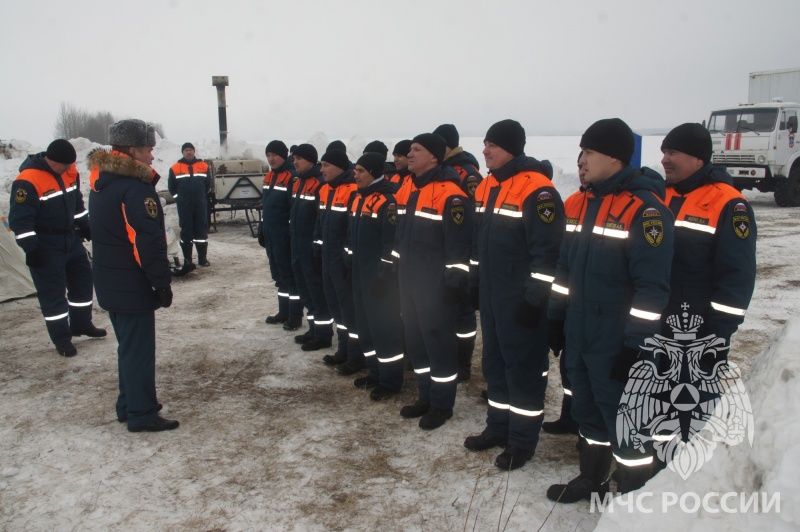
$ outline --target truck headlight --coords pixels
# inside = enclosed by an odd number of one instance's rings
[[[764,164],[766,161],[766,159],[764,155],[759,155],[757,160],[759,164]]]

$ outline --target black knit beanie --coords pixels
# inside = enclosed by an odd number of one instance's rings
[[[412,143],[420,144],[436,158],[439,164],[442,164],[444,160],[446,149],[446,143],[443,137],[437,134],[431,133],[423,133],[413,138]]]
[[[328,152],[332,150],[340,150],[346,152],[347,148],[344,142],[340,140],[335,140],[331,142],[330,142],[325,151]]]
[[[386,158],[388,154],[388,147],[382,142],[378,140],[374,140],[366,145],[362,153],[373,152],[382,154]]]
[[[189,148],[193,149],[194,150],[195,148],[192,143],[188,142],[187,142],[183,144],[181,148],[181,152],[186,149]]]
[[[316,149],[313,145],[309,144],[300,144],[292,151],[292,155],[302,158],[314,164],[318,163],[318,154]]]
[[[285,143],[279,140],[273,140],[268,143],[265,150],[265,154],[273,153],[284,159],[287,159],[289,151]]]
[[[456,148],[459,144],[460,137],[458,132],[456,128],[453,124],[442,124],[432,132],[439,135],[445,139],[446,145],[447,147],[452,149]]]
[[[383,174],[385,159],[380,153],[374,152],[365,152],[358,160],[356,164],[361,166],[364,168],[376,179],[380,178]]]
[[[507,119],[498,122],[492,125],[487,132],[484,141],[493,143],[506,151],[516,157],[523,154],[526,141],[525,130],[518,121]]]
[[[399,154],[407,158],[411,146],[412,140],[407,140],[402,140],[396,143],[393,150],[392,155]]]
[[[56,139],[48,146],[45,154],[47,158],[54,162],[62,164],[70,164],[75,163],[77,156],[76,151],[70,142],[64,139]]]
[[[330,149],[322,156],[321,161],[326,162],[344,170],[350,169],[350,162],[347,155],[345,151],[338,149]]]
[[[698,123],[685,123],[676,127],[669,132],[664,139],[661,146],[661,150],[675,150],[692,156],[702,160],[704,163],[708,163],[711,159],[713,149],[711,136],[707,129]]]
[[[625,122],[618,118],[600,119],[590,126],[581,137],[580,148],[593,150],[619,160],[627,166],[631,161],[635,147],[633,132]]]

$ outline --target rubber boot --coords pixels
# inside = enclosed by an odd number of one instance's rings
[[[208,242],[195,242],[195,246],[197,250],[198,265],[206,267],[211,265],[207,259]]]
[[[184,258],[184,266],[188,263],[193,263],[192,257],[193,245],[192,241],[186,242],[180,241],[180,245]]]
[[[458,338],[458,381],[460,382],[468,380],[471,378],[471,371],[472,359],[475,346],[475,337],[470,338]]]
[[[580,443],[580,455],[579,459],[580,469],[580,475],[572,480],[567,484],[559,484],[551,485],[547,491],[547,498],[553,501],[563,503],[572,503],[584,500],[591,500],[592,493],[597,493],[602,499],[608,491],[608,485],[607,480],[612,460],[612,449],[610,445],[590,445],[585,439],[581,438]]]
[[[617,467],[618,478],[617,483],[617,492],[624,494],[638,489],[644,486],[647,481],[653,476],[653,463],[634,466],[624,465],[618,462]]]

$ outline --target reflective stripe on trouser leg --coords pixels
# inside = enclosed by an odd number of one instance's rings
[[[93,290],[91,268],[85,249],[81,243],[76,241],[76,245],[72,250],[65,266],[68,304],[69,304],[69,319],[71,330],[79,331],[88,329],[92,322],[93,302]]]
[[[66,290],[66,282],[63,255],[59,254],[55,256],[50,250],[45,250],[45,266],[40,268],[30,268],[31,277],[37,290],[37,297],[50,339],[55,346],[71,338],[71,333],[69,325],[69,307],[65,296]]]

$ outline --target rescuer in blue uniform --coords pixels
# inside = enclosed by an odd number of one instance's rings
[[[724,169],[711,165],[712,143],[708,130],[699,123],[685,123],[671,130],[662,142],[663,162],[667,184],[667,204],[675,217],[675,247],[672,269],[670,298],[664,316],[663,333],[671,335],[672,331],[665,321],[668,317],[686,312],[704,318],[697,335],[701,338],[712,334],[725,340],[726,346],[730,346],[730,337],[742,323],[754,289],[756,273],[756,245],[757,229],[753,210],[742,194],[732,186],[732,178]],[[712,353],[704,353],[701,361],[710,369],[718,362],[727,359],[727,350],[718,350]]]
[[[202,160],[196,159],[194,146],[186,141],[181,149],[183,157],[170,168],[168,178],[168,190],[175,199],[177,207],[180,227],[180,243],[184,258],[184,265],[175,275],[184,275],[195,269],[192,257],[192,246],[197,248],[198,262],[201,266],[210,266],[207,256],[208,242],[208,195],[211,189],[212,178],[208,164]]]
[[[79,182],[79,175],[75,166],[76,150],[67,140],[57,139],[49,145],[46,152],[31,155],[20,165],[20,174],[12,184],[9,213],[9,227],[15,234],[17,244],[23,249],[51,341],[60,355],[70,357],[78,353],[72,342],[72,336],[104,337],[107,331],[94,326],[92,322],[92,272],[81,238],[90,241],[91,235]]]
[[[292,151],[295,168],[298,174],[292,185],[292,196],[290,216],[292,267],[301,300],[308,311],[309,331],[295,337],[295,341],[302,345],[301,349],[305,351],[314,351],[331,346],[333,319],[330,314],[324,292],[320,265],[315,260],[312,247],[319,203],[319,190],[323,183],[316,149],[311,144],[300,144]]]
[[[388,399],[398,393],[402,385],[404,365],[403,329],[400,319],[400,303],[397,277],[393,265],[392,254],[397,223],[397,209],[392,193],[396,186],[383,174],[384,160],[382,154],[369,152],[360,157],[355,167],[355,177],[359,192],[352,206],[348,245],[353,271],[353,290],[356,309],[356,320],[360,344],[365,353],[368,375],[354,380],[356,387],[374,388],[369,395],[375,401]]]
[[[283,324],[283,330],[293,331],[301,328],[303,307],[297,287],[292,268],[290,225],[290,214],[294,168],[288,154],[288,148],[281,140],[273,140],[266,145],[265,152],[271,170],[265,175],[262,187],[262,222],[261,231],[272,277],[278,290],[278,312],[265,318],[267,324]]]
[[[472,154],[463,150],[459,144],[460,136],[454,124],[442,124],[432,132],[445,138],[446,146],[444,165],[454,168],[458,172],[460,179],[460,186],[468,197],[470,209],[474,209],[474,199],[476,190],[483,178],[479,170],[479,164]],[[456,333],[458,341],[459,381],[468,380],[471,376],[471,367],[477,333],[477,327],[476,310],[468,300],[462,304],[458,312]]]
[[[458,174],[451,168],[442,166],[446,147],[444,139],[438,135],[427,133],[413,138],[408,158],[416,191],[412,192],[406,206],[407,212],[402,228],[398,234],[399,276],[402,316],[405,329],[405,345],[417,377],[419,395],[416,403],[401,408],[401,416],[409,418],[420,417],[419,427],[428,430],[438,428],[452,417],[457,385],[458,363],[455,319],[459,306],[468,300],[469,263],[472,227],[472,215],[466,196],[460,188]]]
[[[523,154],[526,140],[524,128],[515,120],[503,120],[491,126],[486,134],[483,152],[490,175],[479,184],[475,194],[476,224],[475,247],[477,254],[471,265],[478,270],[480,311],[483,339],[482,367],[488,386],[488,407],[486,429],[479,435],[466,438],[465,447],[476,452],[495,447],[506,447],[494,462],[502,470],[512,470],[523,466],[534,455],[542,422],[549,361],[548,355],[546,311],[560,245],[564,234],[564,217],[561,199],[553,184],[544,174],[544,164]]]
[[[645,176],[629,165],[635,147],[632,131],[621,119],[598,120],[581,137],[582,158],[590,194],[570,235],[561,247],[548,315],[556,323],[565,321],[564,329],[567,370],[573,393],[572,413],[580,432],[580,475],[566,484],[551,485],[547,491],[547,498],[561,502],[575,502],[605,491],[612,455],[617,459],[618,491],[625,493],[639,488],[651,477],[654,457],[641,452],[617,434],[616,416],[630,369],[640,358],[639,345],[661,330],[661,317],[669,296],[670,271],[673,255],[673,217],[663,202],[664,182]]]
[[[336,324],[338,340],[338,347],[335,355],[325,355],[322,360],[326,365],[337,366],[349,361],[354,368],[363,367],[363,359],[356,327],[352,282],[349,278],[345,262],[346,246],[351,206],[357,190],[350,161],[344,151],[335,149],[325,153],[321,159],[321,173],[325,182],[319,191],[319,209],[314,240],[315,263],[322,274],[322,282],[327,304]]]
[[[89,166],[99,172],[89,199],[90,219],[93,236],[93,277],[99,305],[108,311],[118,342],[119,393],[116,405],[117,420],[126,422],[129,432],[154,432],[176,429],[180,422],[163,418],[158,413],[162,408],[157,399],[155,380],[155,309],[169,307],[172,302],[171,280],[165,235],[164,214],[154,186],[151,182],[155,133],[153,127],[140,120],[131,119],[117,122],[108,129],[112,151],[96,150],[89,159]]]

